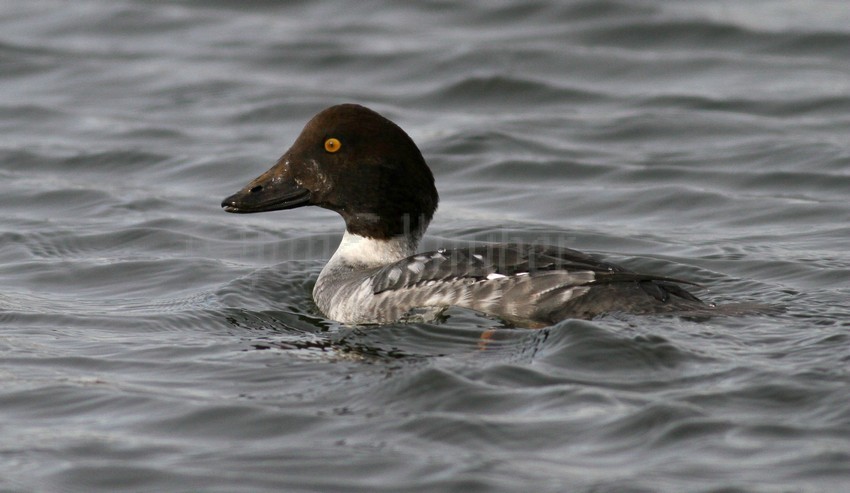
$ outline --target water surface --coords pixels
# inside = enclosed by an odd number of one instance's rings
[[[36,0],[4,3],[0,16],[0,408],[0,488],[4,491],[588,491],[838,492],[850,485],[850,200],[850,8],[838,1],[792,2],[550,1],[486,3],[420,2],[180,2]],[[617,316],[566,322],[538,331],[512,329],[498,320],[454,308],[439,322],[351,328],[322,318],[311,299],[312,284],[342,235],[342,219],[319,209],[239,216],[222,213],[219,202],[272,164],[314,113],[339,101],[366,104],[399,123],[416,140],[434,171],[442,200],[424,247],[462,245],[472,241],[548,242],[599,253],[630,268],[692,280],[708,288],[697,293],[710,302],[756,302],[784,307],[781,313],[706,320]]]

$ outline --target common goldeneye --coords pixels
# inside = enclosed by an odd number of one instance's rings
[[[532,327],[546,326],[567,318],[590,318],[612,312],[647,313],[710,311],[714,306],[703,302],[680,286],[689,282],[631,271],[568,248],[521,244],[489,244],[468,248],[417,253],[417,247],[438,205],[438,195],[431,172],[415,143],[399,126],[370,109],[356,104],[342,104],[325,109],[310,120],[289,150],[266,172],[220,204],[229,213],[255,213],[315,205],[340,213],[347,226],[339,247],[318,276],[312,295],[319,309],[330,319],[352,324],[385,323],[404,319],[415,313],[435,314],[449,306],[464,307],[501,318],[516,325]]]

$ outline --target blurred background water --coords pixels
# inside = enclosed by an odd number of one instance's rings
[[[580,1],[412,2],[4,0],[0,10],[0,491],[259,491],[813,492],[848,491],[850,466],[850,8],[845,1]],[[349,328],[324,319],[311,302],[311,285],[341,236],[342,219],[321,209],[243,216],[224,214],[219,201],[274,163],[313,113],[338,102],[364,103],[402,125],[417,142],[435,173],[442,202],[424,247],[493,240],[540,241],[600,253],[631,268],[693,280],[709,288],[698,294],[711,302],[746,301],[781,305],[784,313],[708,320],[615,316],[563,323],[538,331],[510,329],[499,321],[454,308],[438,323]],[[486,344],[479,336],[490,328],[499,328]]]

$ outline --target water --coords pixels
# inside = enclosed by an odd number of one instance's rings
[[[850,7],[839,1],[702,2],[632,1],[438,2],[184,2],[6,0],[0,4],[0,470],[1,491],[239,491],[836,492],[850,489],[850,139]],[[603,254],[632,268],[692,280],[709,288],[697,293],[709,301],[770,303],[785,308],[783,313],[707,320],[620,316],[562,323],[539,331],[509,329],[497,321],[455,308],[440,322],[351,328],[321,318],[310,298],[312,283],[341,236],[342,220],[320,209],[242,216],[224,214],[218,202],[274,163],[314,112],[343,100],[368,105],[396,121],[418,142],[436,175],[442,202],[424,246],[463,244],[469,241],[545,241]]]

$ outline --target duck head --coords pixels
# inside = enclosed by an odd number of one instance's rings
[[[249,183],[238,192],[224,199],[221,205],[229,213],[253,213],[291,209],[312,205],[335,211],[342,216],[350,233],[370,238],[387,239],[397,236],[414,234],[420,236],[430,221],[437,206],[438,198],[433,176],[415,143],[399,126],[368,108],[353,104],[341,104],[323,110],[309,121],[293,144],[273,167]]]

